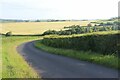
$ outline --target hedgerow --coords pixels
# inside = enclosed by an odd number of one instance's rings
[[[119,51],[120,43],[120,37],[119,39],[120,33],[114,33],[116,34],[109,33],[111,34],[92,34],[81,36],[72,36],[68,37],[70,36],[65,37],[59,36],[61,37],[56,36],[58,37],[45,37],[42,41],[42,43],[48,46],[59,48],[70,49],[78,50],[83,51],[90,51],[105,54],[103,55],[114,54],[120,53],[117,51]]]

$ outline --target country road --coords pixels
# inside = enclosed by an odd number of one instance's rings
[[[36,49],[34,46],[34,41],[30,42],[24,43],[18,46],[17,49],[18,53],[20,53],[25,59],[38,73],[40,75],[44,78],[117,78],[118,76],[118,71],[110,68],[108,68],[95,64],[84,61],[82,61],[66,57],[58,55],[51,54],[47,52],[45,52],[41,50]]]

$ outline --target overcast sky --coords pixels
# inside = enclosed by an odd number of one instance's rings
[[[113,17],[117,17],[118,15],[118,1],[120,0],[0,0],[0,5],[1,13],[0,18],[18,19],[105,19]]]

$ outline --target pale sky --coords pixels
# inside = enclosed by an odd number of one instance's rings
[[[0,18],[13,19],[105,19],[113,17],[117,17],[118,15],[118,4],[119,0],[0,0]]]

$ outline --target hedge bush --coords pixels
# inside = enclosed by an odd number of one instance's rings
[[[48,46],[60,48],[72,49],[86,51],[91,51],[104,54],[104,55],[111,54],[116,54],[120,52],[118,52],[119,50],[120,44],[120,40],[119,36],[120,38],[120,33],[115,33],[117,34],[103,34],[105,35],[101,34],[94,34],[81,36],[65,37],[48,37],[43,39],[42,42],[44,44]]]
[[[7,36],[11,36],[12,34],[12,32],[10,31],[5,34],[6,38]]]

